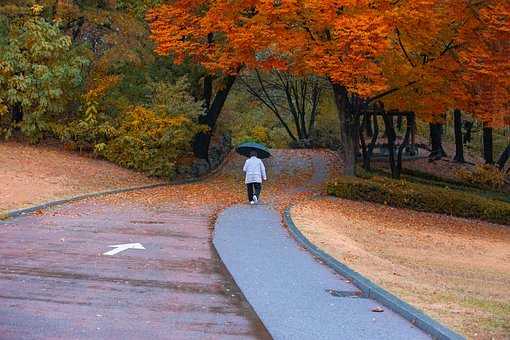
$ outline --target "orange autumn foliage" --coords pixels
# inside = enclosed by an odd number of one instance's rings
[[[388,22],[387,17],[379,15],[387,6],[376,6],[366,9],[368,1],[351,1],[352,6],[346,7],[342,15],[338,15],[338,8],[334,6],[326,6],[320,1],[285,1],[279,2],[254,0],[246,1],[212,1],[180,0],[156,8],[148,13],[147,18],[151,28],[152,36],[157,45],[156,52],[166,55],[171,53],[179,63],[188,58],[206,67],[210,71],[220,71],[228,73],[235,73],[241,65],[248,68],[277,69],[300,74],[313,74],[326,75],[336,82],[343,83],[354,91],[364,94],[368,94],[386,87],[376,59],[387,47]],[[332,38],[327,37],[331,32]]]
[[[427,121],[452,108],[460,108],[492,126],[510,125],[509,109],[510,69],[510,2],[500,0],[475,1],[469,0],[406,0],[400,1],[374,0],[177,0],[172,3],[155,8],[147,17],[159,53],[175,55],[179,62],[189,57],[212,71],[219,71],[235,74],[240,67],[270,69],[274,68],[299,75],[313,74],[324,77],[362,99],[378,98],[384,101],[386,108],[414,111]]]
[[[473,19],[465,27],[462,32],[461,41],[465,46],[459,53],[459,59],[466,71],[461,74],[459,83],[460,88],[455,91],[459,102],[459,107],[474,114],[479,119],[493,127],[510,126],[510,30],[510,1],[489,1],[487,5],[477,10],[473,10]]]
[[[257,54],[270,42],[263,37],[270,37],[259,24],[250,20],[253,16],[249,9],[258,1],[218,1],[180,0],[169,4],[162,5],[148,12],[146,17],[151,29],[153,40],[157,43],[156,52],[163,55],[172,54],[178,64],[188,58],[206,68],[210,73],[221,72],[225,74],[236,74],[241,65],[257,65]]]
[[[391,85],[400,89],[383,100],[388,107],[414,111],[428,120],[434,120],[435,116],[451,108],[458,108],[470,113],[480,120],[495,126],[508,125],[508,98],[510,86],[508,75],[510,70],[507,56],[510,52],[509,26],[510,20],[509,4],[502,1],[491,1],[477,2],[458,0],[415,1],[413,7],[424,3],[429,5],[422,7],[421,15],[414,17],[405,14],[409,9],[400,8],[394,22],[393,46],[384,57],[385,74]]]

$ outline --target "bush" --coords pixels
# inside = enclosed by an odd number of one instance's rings
[[[499,190],[504,186],[505,182],[505,177],[504,173],[495,166],[488,164],[483,165],[476,165],[473,170],[464,169],[460,169],[456,172],[456,176],[462,180],[475,185],[479,187],[490,189]]]
[[[159,115],[149,109],[138,106],[127,112],[123,118],[121,125],[116,134],[117,137],[105,144],[100,144],[96,146],[97,151],[107,159],[122,166],[145,172],[150,175],[171,178],[175,177],[175,168],[177,160],[191,152],[191,141],[194,135],[203,128],[185,115],[170,116],[166,115]]]
[[[66,121],[54,121],[49,123],[49,132],[51,136],[59,138],[69,149],[92,152],[96,150],[96,145],[105,143],[109,140],[115,137],[116,131],[113,120],[100,110],[102,101],[107,93],[118,84],[120,77],[116,76],[106,76],[99,84],[88,91],[82,96],[82,112],[77,118]]]
[[[481,219],[492,222],[510,225],[510,204],[481,197],[476,195],[450,189],[418,184],[405,181],[379,177],[373,177],[369,179],[343,177],[328,185],[328,194],[338,197],[355,200],[373,202],[401,208],[406,208],[421,211],[447,214],[460,217]]]
[[[149,84],[152,100],[147,107],[141,105],[128,107],[113,118],[101,110],[101,104],[106,94],[117,85],[120,77],[110,76],[87,92],[83,97],[82,113],[78,119],[61,122],[55,122],[50,125],[52,135],[59,138],[68,147],[93,152],[121,166],[141,171],[153,176],[165,177],[170,179],[174,177],[176,172],[176,164],[180,158],[191,158],[191,144],[193,136],[206,128],[197,123],[198,118],[202,111],[202,102],[194,100],[189,93],[188,83],[185,78],[178,79],[174,84],[159,82]]]
[[[313,130],[310,137],[310,147],[317,148],[325,148],[333,150],[338,150],[341,144],[340,135],[338,131],[334,128],[334,124],[333,127],[323,127]]]

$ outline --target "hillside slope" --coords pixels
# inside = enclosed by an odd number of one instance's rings
[[[0,143],[0,212],[24,207],[68,196],[123,187],[145,185],[159,182],[158,180],[149,178],[143,175],[117,166],[111,163],[59,149],[48,147],[26,145],[12,142]]]

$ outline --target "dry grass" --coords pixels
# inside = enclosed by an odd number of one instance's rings
[[[21,208],[51,200],[57,199],[67,196],[124,187],[156,183],[159,182],[141,174],[121,168],[111,163],[55,148],[39,146],[33,146],[11,142],[7,143],[0,143],[0,212],[12,209]]]
[[[482,339],[510,339],[510,228],[488,223],[387,207],[375,204],[337,199],[321,199],[301,203],[294,207],[292,213],[297,226],[311,241],[333,256],[405,300],[447,325],[471,338]]]

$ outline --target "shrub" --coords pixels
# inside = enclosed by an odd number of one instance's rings
[[[120,77],[114,76],[109,76],[93,87],[83,97],[82,113],[78,119],[51,123],[51,135],[58,137],[70,148],[88,151],[92,151],[121,166],[145,172],[150,175],[170,178],[174,178],[176,165],[180,158],[191,156],[191,140],[197,132],[204,130],[197,122],[199,116],[202,110],[202,103],[193,99],[189,92],[186,78],[179,79],[173,84],[168,84],[163,82],[150,84],[152,94],[150,106],[131,106],[114,117],[110,116],[103,111],[101,104],[106,94],[118,84]]]
[[[328,185],[328,194],[338,197],[362,201],[369,201],[401,208],[407,208],[420,211],[439,213],[468,218],[475,218],[497,223],[510,225],[510,204],[503,202],[489,199],[476,195],[450,189],[418,184],[405,181],[379,177],[375,176],[369,179],[343,177]]]
[[[333,150],[337,150],[340,148],[341,142],[339,137],[339,133],[335,127],[335,125],[331,125],[330,127],[325,126],[312,130],[312,133],[310,137],[310,146],[316,148],[325,148]]]
[[[495,166],[488,164],[483,165],[476,165],[473,170],[465,169],[460,169],[456,172],[456,176],[462,180],[476,185],[477,186],[490,189],[499,190],[504,186],[505,182],[505,177],[504,173]]]
[[[175,167],[177,160],[191,152],[191,141],[194,135],[203,128],[188,117],[181,115],[170,116],[166,115],[159,115],[149,109],[138,106],[126,112],[115,138],[107,143],[95,146],[99,153],[109,160],[122,166],[145,172],[150,175],[171,178],[175,176]]]

